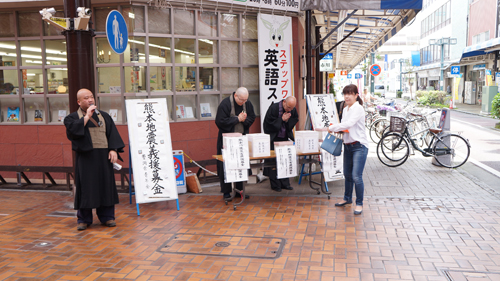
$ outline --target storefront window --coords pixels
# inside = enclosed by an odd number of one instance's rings
[[[128,41],[127,49],[125,50],[124,55],[124,62],[127,63],[145,63],[145,37],[130,37]]]
[[[194,11],[188,11],[181,9],[174,9],[173,13],[174,19],[174,34],[179,35],[195,35],[194,30]]]
[[[47,22],[43,21],[43,31],[45,36],[56,36],[61,35],[61,30],[55,27],[56,26]],[[55,17],[64,18],[64,12],[62,11],[57,11],[54,16]]]
[[[103,111],[108,113],[110,115],[114,122],[121,124],[123,122],[122,118],[123,112],[123,101],[122,97],[118,96],[119,97],[99,97],[99,109]]]
[[[144,7],[142,6],[126,6],[128,7],[123,7],[122,12],[122,14],[127,24],[128,29],[129,33],[137,32],[139,33],[143,33],[145,32],[144,19]]]
[[[196,91],[196,67],[175,67],[175,75],[176,87],[176,91]]]
[[[120,67],[98,67],[97,69],[98,85],[99,93],[112,93],[119,94],[123,92],[121,88],[120,73]]]
[[[239,86],[240,85],[239,80],[239,68],[222,68],[221,71],[221,84],[222,82],[221,89],[223,91],[235,91]]]
[[[242,18],[242,38],[247,39],[256,39],[258,38],[257,19],[256,17],[251,16],[247,16]]]
[[[95,52],[97,64],[110,63],[119,63],[120,61],[120,55],[119,55],[112,51],[107,38],[103,37],[99,38],[96,38],[96,52]]]
[[[14,14],[13,12],[10,12],[6,13],[0,13],[0,37],[14,37],[15,35],[15,19]]]
[[[172,90],[171,75],[171,67],[159,66],[150,66],[150,82],[151,92],[159,92],[170,91]]]
[[[19,36],[22,37],[36,36],[40,36],[40,26],[42,23],[42,19],[38,11],[34,12],[19,12],[18,16],[19,30]]]
[[[178,39],[174,39],[175,45],[174,44],[175,50],[175,61],[176,63],[187,64],[195,64],[195,40],[193,39],[186,39],[176,38]]]
[[[106,30],[106,20],[108,15],[111,11],[116,9],[116,7],[97,7],[99,8],[95,8],[94,13],[92,16],[92,20],[93,20],[96,31],[101,32],[105,32]]]
[[[47,69],[48,89],[48,94],[66,94],[68,89],[68,85],[67,68],[49,68],[51,69]]]
[[[134,66],[130,67],[125,67],[125,72],[124,70],[125,76],[125,92],[130,93],[137,93],[141,92],[143,93],[147,92],[146,83],[146,67],[142,66]]]
[[[151,37],[149,39],[149,63],[171,63],[171,38]]]
[[[254,109],[254,113],[257,115],[259,115],[261,114],[260,105],[260,98],[259,93],[249,93],[249,100],[252,104]],[[267,108],[265,108],[263,113],[265,114],[267,112]]]
[[[30,40],[28,41],[20,41],[22,64],[24,66],[42,66],[41,45],[40,40]]]
[[[21,123],[21,119],[19,103],[19,99],[15,98],[16,99],[0,99],[0,111],[1,115],[0,122],[3,123]]]
[[[256,68],[243,68],[242,75],[242,85],[248,89],[249,90],[259,90],[259,71],[258,67],[254,67]]]
[[[198,35],[201,36],[216,37],[217,35],[217,14],[213,12],[207,12],[205,11],[199,14],[197,25],[198,23],[197,29],[198,27]]]
[[[17,70],[4,70],[0,69],[0,95],[16,95],[19,93],[18,80]]]
[[[211,95],[200,95],[200,114],[202,119],[207,118],[207,119],[214,118],[217,112],[217,108],[219,103],[219,94],[215,95],[209,94]]]
[[[23,84],[24,91],[24,95],[35,94],[39,94],[43,95],[44,93],[44,82],[43,73],[42,69],[21,69]]]
[[[200,79],[199,77],[200,85],[200,91],[215,91],[219,90],[218,85],[218,68],[208,67],[201,67],[199,68],[200,74]]]
[[[52,97],[48,98],[49,112],[50,123],[62,123],[65,117],[70,114],[69,107],[69,103],[68,96],[64,96],[62,97]]]
[[[64,40],[45,40],[44,43],[45,47],[46,59],[46,64],[49,65],[66,65],[67,63],[66,41]]]
[[[221,41],[221,61],[225,64],[238,64],[239,62],[239,42],[237,41]]]
[[[197,109],[196,99],[196,95],[177,95],[176,98],[176,110],[177,120],[192,120],[196,118],[197,118],[197,114],[196,107]]]
[[[213,40],[205,39],[199,39],[198,41],[199,53],[198,51],[199,57],[199,64],[211,64],[216,63],[218,62],[217,57],[217,41]]]
[[[239,37],[238,28],[238,15],[232,14],[222,14],[221,17],[221,35],[222,37],[233,38],[237,38]]]
[[[257,65],[258,63],[258,43],[256,42],[243,42],[243,59],[242,64],[249,65]]]
[[[164,9],[152,7],[148,9],[148,23],[149,33],[153,33],[170,34],[171,31],[170,26],[170,9]]]
[[[29,98],[24,98],[24,106],[26,122],[43,122],[45,119],[45,114],[44,109],[45,111],[44,99],[43,97],[37,98],[39,97],[31,97]]]

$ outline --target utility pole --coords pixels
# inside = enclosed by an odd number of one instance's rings
[[[374,92],[374,76],[372,75],[371,74],[369,70],[368,71],[370,75],[370,92],[373,96]],[[371,65],[373,65],[375,62],[375,53],[371,53],[371,62],[368,69],[370,69]]]
[[[90,21],[89,26],[89,30],[67,30],[62,32],[66,38],[68,77],[68,87],[70,112],[74,112],[78,109],[77,98],[77,93],[79,89],[86,88],[93,92],[95,97],[96,93],[95,88],[94,61],[92,38],[94,35],[92,28],[92,24]],[[77,17],[77,8],[82,7],[91,8],[91,0],[64,0],[64,16],[72,19]]]

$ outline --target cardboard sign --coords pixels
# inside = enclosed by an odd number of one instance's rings
[[[296,156],[297,156],[295,147],[292,145],[288,146],[275,146],[276,161],[277,171],[277,177],[278,179],[294,177],[297,175],[297,160]]]

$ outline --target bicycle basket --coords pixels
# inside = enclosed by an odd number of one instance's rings
[[[390,121],[390,131],[393,132],[402,133],[405,131],[406,125],[406,120],[403,118],[395,116],[391,116]]]

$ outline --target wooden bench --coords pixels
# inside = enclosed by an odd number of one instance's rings
[[[51,175],[50,173],[64,173],[66,176],[66,186],[68,190],[72,190],[71,179],[75,180],[74,179],[74,171],[73,167],[69,166],[19,166],[0,166],[0,172],[17,172],[17,183],[16,183],[18,187],[25,186],[33,186],[37,184],[32,183],[25,173],[32,172],[41,172],[43,176],[42,177],[43,182],[41,187],[46,188],[52,186],[58,185]],[[119,171],[115,170],[115,174],[120,174],[121,178],[121,189],[125,191],[125,181],[130,184],[128,177],[128,169],[122,169]],[[0,181],[2,185],[12,184],[6,181],[0,174]],[[46,177],[50,181],[50,185],[46,183]],[[25,183],[21,182],[24,178]]]

